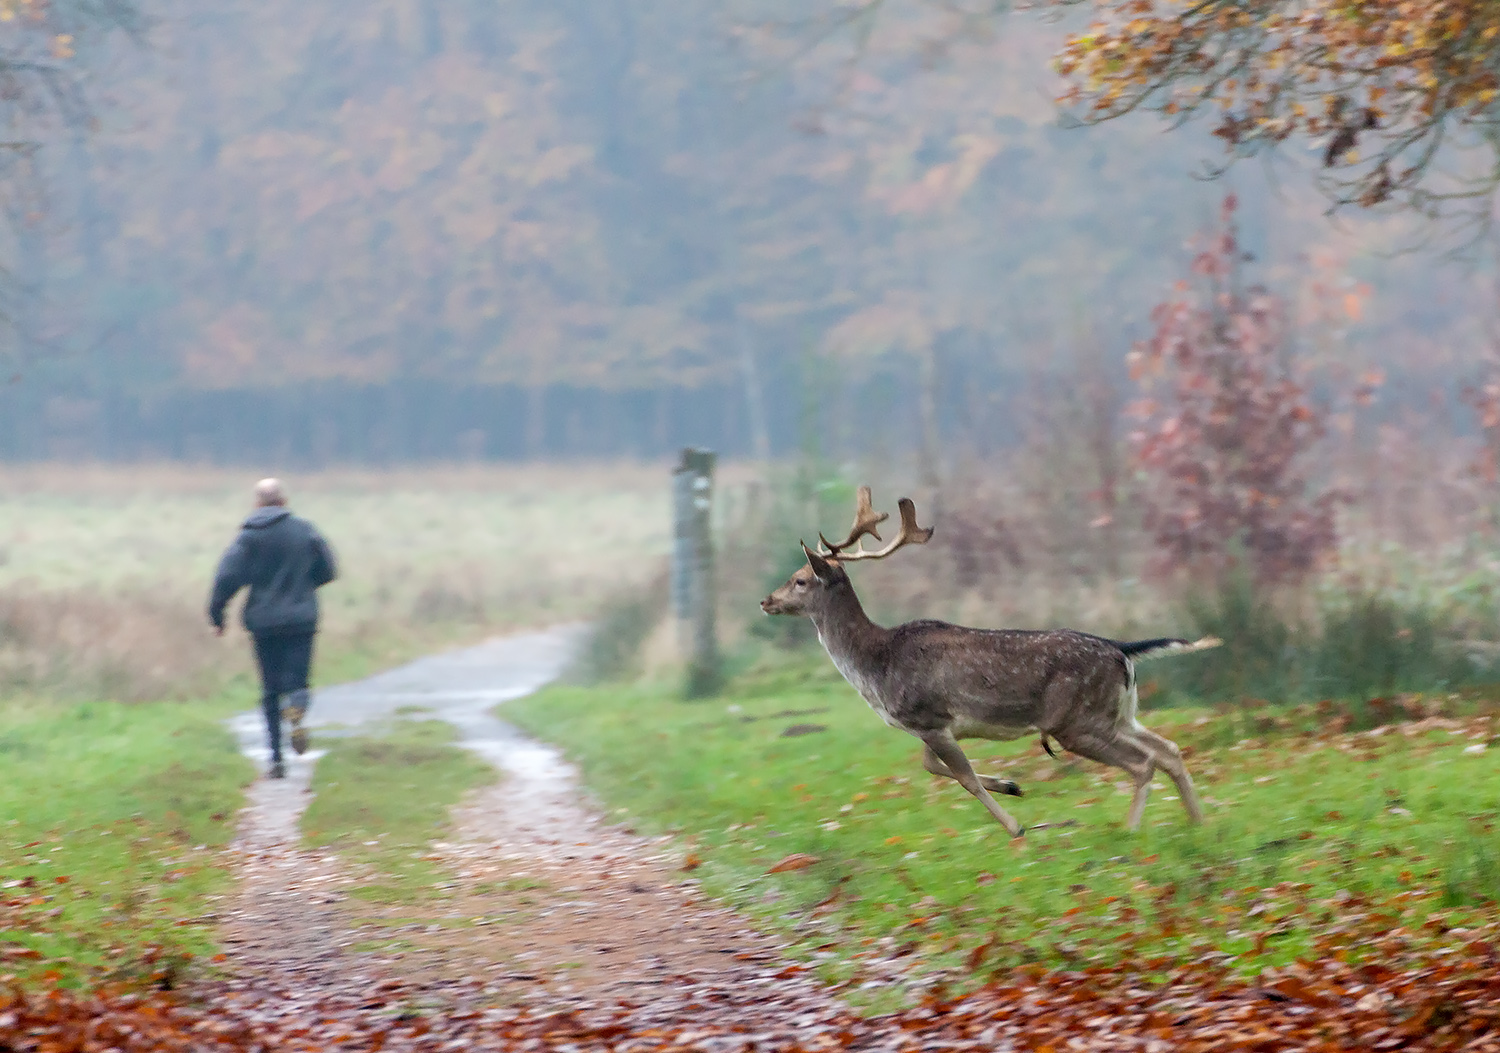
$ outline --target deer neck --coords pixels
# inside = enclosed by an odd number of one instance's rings
[[[887,640],[890,631],[876,624],[868,618],[855,594],[851,590],[829,609],[812,618],[820,642],[841,674],[869,701],[878,694]]]

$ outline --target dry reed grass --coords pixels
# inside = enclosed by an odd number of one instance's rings
[[[511,628],[587,618],[607,596],[638,586],[658,574],[669,544],[668,465],[628,463],[431,468],[375,472],[284,473],[295,510],[314,520],[333,543],[341,562],[341,579],[325,591],[320,666],[327,675],[348,675]],[[121,467],[54,465],[0,468],[0,691],[127,699],[197,696],[251,671],[246,647],[209,636],[202,610],[216,561],[246,513],[253,473],[159,465]]]
[[[150,596],[110,594],[83,588],[49,591],[13,587],[0,591],[0,691],[7,695],[40,695],[60,692],[75,696],[132,701],[189,696],[215,691],[226,676],[246,667],[245,657],[225,655],[205,630],[200,613],[182,605]]]

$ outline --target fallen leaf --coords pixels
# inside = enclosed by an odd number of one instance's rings
[[[768,869],[766,873],[777,873],[804,869],[822,861],[819,857],[801,853],[795,853],[785,856]]]

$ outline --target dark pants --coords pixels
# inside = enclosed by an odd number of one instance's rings
[[[314,632],[290,634],[254,634],[253,640],[263,688],[262,703],[273,760],[279,762],[283,759],[281,736],[281,698],[285,695],[298,695],[294,703],[306,708],[308,700],[308,687],[313,648]]]

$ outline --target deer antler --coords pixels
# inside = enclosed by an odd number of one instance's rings
[[[870,487],[859,487],[855,524],[846,540],[836,546],[819,534],[823,550],[819,554],[844,562],[884,558],[908,544],[925,544],[932,538],[933,528],[923,528],[918,525],[914,503],[908,498],[901,498],[898,502],[901,525],[898,536],[883,548],[875,552],[865,551],[861,539],[866,533],[881,541],[876,526],[888,518],[888,514],[873,512]],[[859,547],[847,554],[843,550],[860,541]]]
[[[873,510],[871,488],[867,486],[860,486],[857,492],[857,508],[853,527],[844,541],[836,545],[830,542],[820,532],[819,539],[824,550],[820,554],[826,556],[836,556],[839,551],[853,544],[867,534],[878,540],[882,540],[877,529],[878,525],[890,517],[888,513],[877,513]]]

